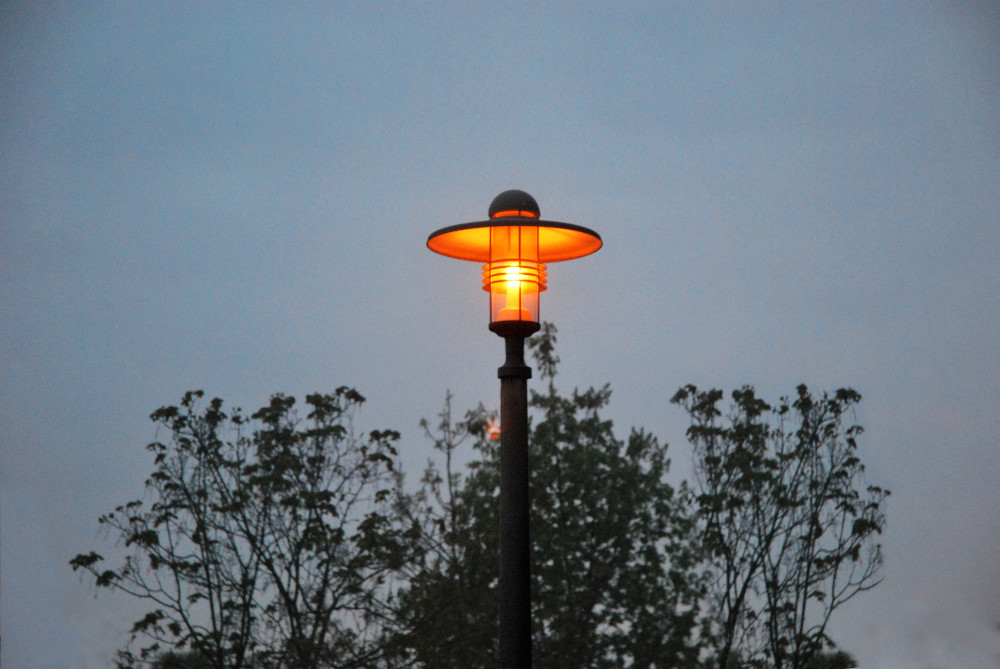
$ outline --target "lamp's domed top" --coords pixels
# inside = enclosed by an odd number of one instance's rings
[[[534,218],[540,217],[540,209],[535,199],[525,191],[513,189],[503,192],[494,198],[489,208],[488,214],[491,219],[500,215],[509,216],[526,216]]]

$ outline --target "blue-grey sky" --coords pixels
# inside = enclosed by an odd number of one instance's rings
[[[593,257],[551,266],[541,315],[558,326],[563,388],[613,383],[612,417],[621,431],[642,425],[670,442],[678,480],[690,467],[683,417],[667,400],[682,383],[727,388],[751,383],[772,400],[803,382],[818,391],[849,385],[861,391],[862,454],[872,481],[890,488],[886,581],[836,618],[832,635],[868,669],[996,668],[1000,649],[1000,497],[1000,9],[995,2],[875,3],[116,3],[8,2],[0,6],[0,657],[6,669],[105,667],[128,627],[128,601],[94,591],[67,568],[72,554],[107,545],[97,531],[97,516],[140,494],[151,463],[143,446],[156,436],[147,414],[194,387],[251,409],[279,391],[298,395],[352,384],[369,398],[361,422],[403,431],[403,460],[414,475],[432,453],[416,424],[438,411],[449,388],[458,408],[496,404],[503,343],[487,330],[488,308],[476,265],[435,256],[424,247],[428,232],[484,216],[493,196],[511,187],[530,191],[546,216],[600,231],[606,246]]]

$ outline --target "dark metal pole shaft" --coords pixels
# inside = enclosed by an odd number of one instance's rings
[[[524,333],[504,334],[507,356],[504,366],[499,368],[498,375],[501,380],[501,411],[500,554],[499,593],[500,612],[499,627],[500,668],[505,669],[526,669],[531,667],[529,494],[527,381],[531,376],[531,369],[524,362]]]

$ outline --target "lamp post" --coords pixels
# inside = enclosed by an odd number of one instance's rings
[[[601,248],[602,240],[596,232],[582,226],[540,219],[540,209],[532,196],[520,190],[508,190],[497,196],[490,205],[488,220],[454,225],[437,230],[428,237],[427,247],[445,256],[483,263],[483,289],[490,293],[490,330],[505,339],[506,361],[498,370],[501,386],[500,464],[501,470],[500,497],[499,648],[501,669],[531,668],[529,500],[527,385],[531,372],[524,359],[524,340],[540,329],[539,295],[546,287],[546,263],[568,260],[591,254]]]

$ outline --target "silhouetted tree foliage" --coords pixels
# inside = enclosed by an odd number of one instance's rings
[[[809,660],[802,665],[802,669],[854,669],[857,665],[856,660],[848,653],[842,650],[820,651],[813,654]],[[726,669],[771,669],[774,665],[765,655],[752,660],[743,659],[738,648],[729,653],[726,663]]]
[[[481,407],[456,420],[448,394],[437,424],[422,423],[439,456],[411,491],[396,463],[396,431],[354,432],[352,418],[363,399],[355,390],[340,387],[334,394],[306,396],[307,416],[299,418],[293,398],[279,395],[249,417],[195,391],[150,416],[167,437],[148,446],[154,461],[145,496],[101,517],[99,522],[119,544],[118,557],[107,561],[94,551],[73,557],[72,568],[92,574],[97,586],[127,593],[150,605],[117,658],[119,666],[157,669],[448,668],[495,667],[498,659],[499,445],[486,429],[491,415]],[[862,430],[849,419],[860,396],[849,388],[815,397],[804,387],[772,408],[747,387],[734,392],[728,412],[721,410],[722,391],[683,387],[672,400],[688,412],[697,478],[695,487],[668,484],[667,446],[639,429],[620,439],[602,414],[611,399],[609,386],[562,394],[557,389],[556,331],[548,324],[529,342],[543,389],[531,392],[530,452],[533,646],[536,665],[548,669],[608,668],[845,669],[854,662],[846,653],[832,651],[825,627],[836,608],[879,582],[886,490],[866,484],[855,440]]]
[[[465,477],[456,471],[455,456],[460,445],[473,440],[478,451],[496,450],[485,434],[486,412],[480,407],[460,421],[452,420],[450,393],[435,431],[426,420],[421,425],[444,459],[444,472],[429,462],[416,493],[405,492],[401,482],[397,490],[397,512],[415,540],[414,560],[405,566],[406,584],[398,593],[398,632],[391,644],[394,660],[404,665],[451,668],[495,666],[497,649],[496,584],[498,573],[498,546],[488,525],[491,508],[499,502],[471,492],[486,488],[498,491],[499,475],[493,466],[476,461],[469,463]]]
[[[600,417],[611,396],[607,386],[563,396],[556,389],[555,329],[549,325],[530,342],[546,391],[530,394],[535,420],[530,435],[533,641],[536,666],[549,668],[612,667],[693,667],[698,665],[697,631],[703,584],[686,487],[676,491],[665,479],[669,464],[665,447],[649,434],[633,431],[625,441],[614,436],[611,422]],[[407,588],[401,594],[401,614],[408,632],[397,640],[403,653],[423,667],[496,667],[499,508],[499,442],[487,439],[485,412],[480,409],[456,424],[447,405],[432,439],[445,457],[445,472],[431,465],[417,494],[399,498],[402,512],[421,529],[423,551]],[[463,477],[452,471],[452,453],[466,439],[473,441],[478,456]]]
[[[351,430],[351,416],[363,399],[356,391],[341,387],[333,395],[309,394],[307,419],[297,417],[294,398],[277,394],[248,420],[239,409],[226,413],[219,398],[201,407],[202,392],[187,392],[179,406],[163,407],[150,416],[170,437],[147,446],[154,457],[154,471],[146,482],[146,498],[120,506],[99,521],[127,552],[119,565],[109,567],[97,552],[77,555],[70,564],[95,576],[97,586],[119,590],[150,603],[151,610],[131,627],[133,643],[119,653],[120,667],[155,662],[162,667],[197,659],[199,667],[373,667],[382,655],[382,621],[392,616],[387,581],[406,559],[404,537],[392,528],[388,517],[398,433],[378,430],[360,437]],[[190,650],[190,654],[159,656],[163,649]]]
[[[833,644],[825,632],[832,613],[845,602],[879,583],[883,557],[877,537],[885,526],[884,503],[890,492],[866,483],[856,441],[863,429],[849,420],[861,395],[849,388],[815,397],[801,384],[794,399],[782,399],[774,408],[758,397],[750,387],[732,392],[733,403],[726,414],[717,406],[724,396],[720,390],[701,391],[692,385],[680,389],[671,401],[684,407],[692,421],[687,433],[694,448],[698,515],[706,553],[714,567],[710,590],[716,625],[717,667],[726,668],[734,651],[749,666],[806,669],[821,650]]]
[[[180,652],[172,651],[167,651],[159,654],[152,664],[152,669],[212,669],[212,663],[207,657],[196,651],[184,651]]]
[[[818,652],[806,662],[803,669],[851,669],[857,666],[857,661],[848,653],[842,650],[837,650],[833,652]]]

